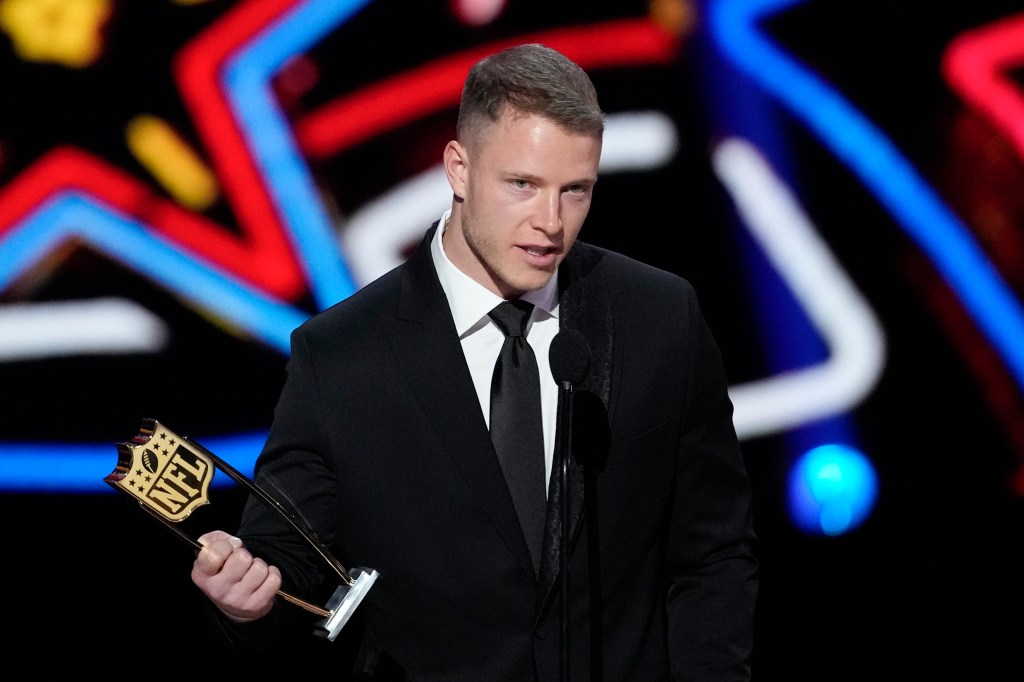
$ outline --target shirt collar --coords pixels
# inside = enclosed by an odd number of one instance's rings
[[[457,332],[460,338],[484,325],[487,313],[504,300],[458,269],[449,259],[444,251],[442,240],[443,233],[447,226],[451,211],[447,209],[441,217],[436,231],[431,243],[431,255],[443,290],[448,300]],[[525,293],[521,298],[531,303],[550,317],[558,318],[558,276],[557,272],[542,288]]]

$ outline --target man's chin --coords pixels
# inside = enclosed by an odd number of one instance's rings
[[[540,289],[547,285],[554,273],[544,272],[542,276],[540,274],[536,274],[530,277],[525,277],[516,283],[516,289],[524,293]]]

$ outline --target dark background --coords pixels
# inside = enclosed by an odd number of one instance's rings
[[[776,162],[833,254],[873,309],[887,336],[885,372],[867,396],[844,414],[783,432],[745,439],[743,447],[756,496],[756,521],[763,567],[754,663],[757,680],[1024,680],[1020,615],[1024,502],[1019,483],[1024,444],[1021,388],[939,270],[863,183],[788,109],[730,64],[708,29],[711,2],[514,2],[485,27],[464,26],[447,3],[377,0],[304,55],[318,76],[301,94],[275,83],[290,124],[352,90],[461,51],[543,30],[649,16],[654,7],[676,7],[685,18],[672,59],[665,63],[598,67],[591,72],[606,112],[662,111],[676,124],[679,151],[665,167],[604,175],[582,238],[684,275],[695,284],[735,385],[779,372],[768,348],[779,343],[817,343],[806,325],[775,314],[750,272],[750,240],[711,168],[710,150],[723,137],[744,132],[736,120],[760,120],[774,131]],[[192,553],[122,495],[99,486],[94,491],[52,490],[42,481],[38,491],[0,490],[8,628],[2,649],[30,666],[29,678],[47,679],[78,673],[200,676],[231,670],[265,674],[273,665],[229,652],[210,629],[205,604],[189,580]],[[61,443],[110,443],[110,468],[93,472],[98,482],[115,466],[115,444],[134,436],[143,417],[156,417],[202,439],[268,427],[287,361],[279,351],[240,335],[111,257],[76,242],[0,291],[0,312],[5,306],[116,295],[136,302],[160,316],[173,332],[166,348],[155,354],[0,359],[0,468],[12,467],[8,444]],[[965,104],[942,76],[939,62],[954,36],[1020,12],[1014,2],[927,3],[810,0],[777,12],[762,26],[765,33],[879,127],[969,229],[1020,304],[1024,258],[1024,168],[1006,133]],[[141,180],[158,196],[168,195],[125,146],[124,124],[143,111],[163,118],[202,156],[204,148],[168,67],[180,48],[243,3],[212,2],[189,4],[112,2],[99,59],[81,68],[18,57],[7,32],[0,35],[0,192],[56,145],[76,146]],[[310,170],[343,233],[344,217],[436,162],[455,125],[452,106],[325,158],[309,158]],[[795,526],[786,507],[786,479],[804,444],[834,428],[851,435],[879,475],[878,501],[863,524],[837,536],[809,534]],[[302,634],[286,651],[295,673],[341,669],[358,631],[358,616],[340,640],[330,645]],[[236,488],[219,488],[191,526],[233,527],[244,499]],[[223,199],[203,210],[228,230],[238,229],[236,214]],[[1024,97],[1024,50],[1004,76]],[[311,313],[316,306],[302,293],[290,303]]]

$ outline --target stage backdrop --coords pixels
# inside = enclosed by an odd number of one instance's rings
[[[540,42],[565,52],[592,75],[608,118],[599,186],[582,238],[690,278],[725,356],[737,426],[754,486],[763,571],[754,666],[757,680],[1021,680],[1021,570],[1024,440],[1024,15],[1013,1],[808,0],[492,1],[302,0],[208,1],[0,0],[0,511],[4,518],[7,650],[46,677],[92,672],[214,671],[239,663],[210,633],[202,600],[188,578],[193,551],[102,480],[117,465],[117,443],[133,438],[146,418],[158,419],[249,473],[269,426],[295,326],[400,263],[451,200],[440,165],[442,147],[453,135],[460,84],[473,60],[513,43]],[[358,617],[347,636],[330,645],[303,634],[293,646],[294,666],[333,670],[355,647]],[[236,523],[245,494],[219,474],[209,504],[188,520],[197,531]]]

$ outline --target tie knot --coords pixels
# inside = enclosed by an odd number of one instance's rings
[[[489,312],[488,314],[506,336],[518,337],[525,336],[527,323],[534,307],[531,303],[520,300],[504,301]]]

